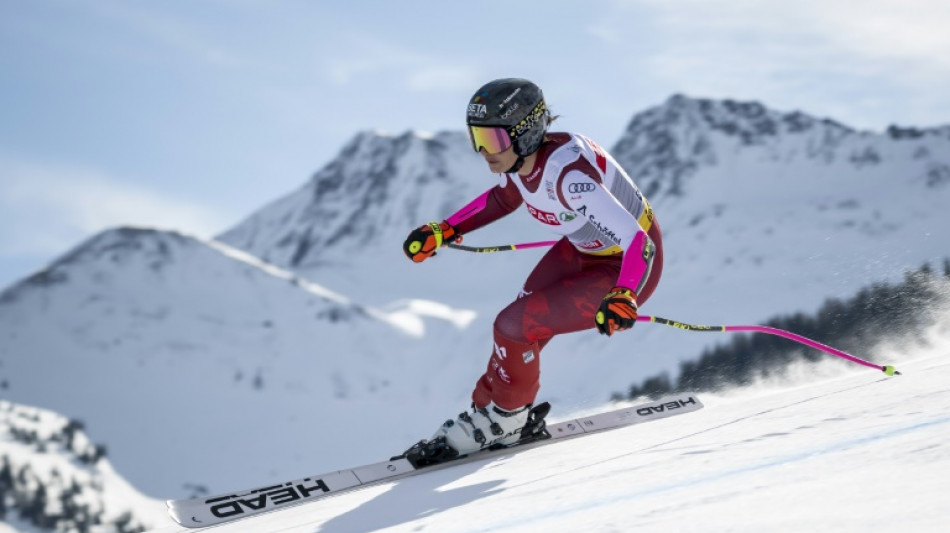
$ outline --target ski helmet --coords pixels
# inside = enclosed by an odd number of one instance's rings
[[[478,152],[483,146],[491,153],[496,153],[491,150],[501,151],[513,144],[515,153],[519,156],[518,168],[524,157],[538,150],[543,141],[544,135],[550,122],[550,117],[540,88],[529,80],[513,78],[506,78],[492,81],[479,88],[469,102],[467,110],[467,123],[473,147]],[[488,131],[493,128],[504,128],[504,133],[500,130]]]

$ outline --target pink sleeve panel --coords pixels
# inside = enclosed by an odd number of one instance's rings
[[[494,186],[445,220],[454,227],[461,235],[482,227],[511,213],[523,203],[523,199],[517,189],[512,183],[506,187]]]
[[[640,292],[649,277],[653,256],[653,244],[645,232],[640,230],[635,236],[630,246],[625,250],[618,279],[617,285],[631,289],[636,293]]]
[[[456,227],[464,221],[470,218],[479,212],[484,211],[487,205],[489,196],[493,189],[490,189],[481,195],[452,215],[446,219],[449,224]]]

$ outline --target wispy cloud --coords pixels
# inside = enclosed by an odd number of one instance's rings
[[[945,88],[950,81],[950,3],[943,0],[868,0],[858,3],[845,0],[800,0],[793,2],[766,2],[754,0],[616,0],[604,5],[597,20],[589,25],[587,34],[622,51],[615,59],[624,68],[654,82],[651,86],[699,96],[753,98],[775,106],[787,106],[833,116],[857,127],[883,127],[882,122],[898,116],[928,126],[933,110],[946,110]],[[638,31],[624,31],[636,21]]]
[[[326,62],[326,71],[330,79],[340,85],[346,85],[360,78],[377,79],[382,78],[391,80],[405,89],[414,92],[428,92],[469,90],[480,82],[480,74],[477,68],[430,53],[410,48],[394,42],[388,42],[375,37],[354,33],[348,33],[335,40],[346,44],[339,47],[340,53],[335,54]]]
[[[31,163],[0,158],[0,257],[60,253],[92,234],[108,228],[123,225],[134,225],[178,230],[204,237],[208,237],[223,229],[227,218],[211,209],[122,181],[90,169],[65,167]]]
[[[950,63],[950,4],[944,0],[867,0],[857,3],[846,0],[799,0],[795,2],[764,2],[752,0],[637,0],[634,4],[648,7],[672,42],[697,45],[702,43],[732,46],[736,48],[780,45],[797,48],[800,54],[816,56],[825,53],[846,53],[866,59],[892,60],[925,59],[931,69],[946,69]]]
[[[103,0],[83,6],[87,9],[96,12],[99,16],[118,24],[123,28],[158,45],[166,50],[172,50],[184,57],[209,65],[229,69],[244,69],[273,70],[269,63],[254,56],[252,47],[238,46],[221,39],[214,22],[203,21],[194,11],[189,16],[187,10],[174,10],[165,5],[119,1]],[[232,14],[223,4],[219,13],[224,17]]]

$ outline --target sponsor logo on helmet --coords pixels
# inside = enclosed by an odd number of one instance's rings
[[[559,219],[563,222],[569,222],[575,219],[576,217],[577,216],[573,213],[569,212],[561,212],[559,216]]]
[[[520,105],[516,102],[515,102],[499,116],[503,119],[507,119],[511,116],[514,111],[520,108]]]
[[[470,103],[468,106],[468,117],[483,118],[487,115],[487,107],[485,104],[475,103]]]
[[[518,87],[507,97],[498,105],[499,109],[503,107],[515,96],[521,91],[521,87]]]
[[[509,133],[513,138],[517,138],[532,128],[545,116],[546,110],[545,102],[542,99],[528,115],[517,124],[509,128]]]

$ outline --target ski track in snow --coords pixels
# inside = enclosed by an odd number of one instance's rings
[[[762,463],[716,472],[705,476],[683,480],[674,484],[645,487],[628,493],[621,494],[606,500],[592,499],[576,502],[572,507],[519,517],[518,529],[527,524],[537,525],[541,522],[579,513],[587,513],[602,507],[643,498],[648,496],[652,497],[687,488],[695,488],[701,485],[725,480],[740,475],[774,468],[810,459],[822,455],[848,450],[875,441],[889,438],[949,423],[950,417],[944,417],[933,421],[917,424],[859,438],[846,440],[835,444],[773,459]],[[498,531],[506,529],[506,524],[497,523],[475,529],[458,530],[459,533],[468,532]],[[615,477],[623,474],[619,472],[605,477]]]
[[[515,455],[479,461],[334,496],[326,499],[211,528],[213,532],[335,533],[365,531],[409,532],[566,531],[803,531],[942,531],[948,519],[945,500],[950,488],[950,452],[946,443],[950,430],[950,361],[947,356],[915,359],[900,366],[905,375],[884,379],[862,371],[830,380],[786,389],[732,391],[728,396],[700,395],[707,407],[695,413],[537,448]],[[156,532],[198,531],[171,525]]]

